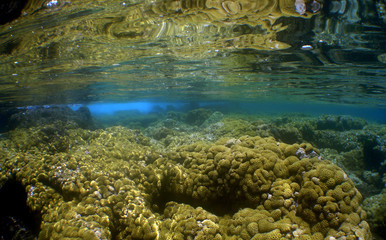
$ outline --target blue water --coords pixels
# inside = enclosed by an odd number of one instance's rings
[[[317,116],[325,114],[342,115],[348,115],[365,119],[369,121],[375,122],[383,124],[386,123],[386,111],[383,107],[371,106],[340,105],[334,104],[324,104],[295,102],[268,102],[264,101],[258,102],[177,102],[160,102],[145,101],[141,102],[113,103],[95,103],[86,105],[93,116],[112,115],[124,111],[136,111],[143,114],[172,111],[188,111],[197,108],[207,108],[225,113],[233,113],[257,115],[279,115],[294,113],[305,114],[311,116]],[[71,104],[70,106],[73,110],[77,110],[83,104]]]

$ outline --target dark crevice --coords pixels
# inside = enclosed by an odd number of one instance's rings
[[[181,204],[181,203],[189,205],[195,208],[201,207],[207,211],[214,214],[218,216],[233,215],[238,211],[243,208],[249,207],[253,208],[253,206],[242,206],[239,202],[232,201],[226,198],[218,199],[208,202],[202,202],[187,196],[178,195],[172,194],[174,193],[163,192],[152,204],[157,206],[157,213],[163,214],[164,211],[168,202],[175,202]]]
[[[26,205],[27,195],[23,186],[18,182],[14,180],[10,180],[0,186],[0,239],[5,240],[18,240],[18,239],[22,240],[37,239],[40,230],[41,218],[41,214],[34,212]]]
[[[193,197],[186,195],[173,192],[167,191],[161,189],[158,196],[152,198],[151,206],[153,206],[153,210],[158,213],[163,214],[165,209],[168,202],[175,202],[181,204],[186,204],[191,206],[195,208],[201,207],[207,211],[218,216],[224,216],[226,215],[231,216],[237,212],[241,209],[246,208],[255,208],[258,206],[256,204],[252,204],[248,200],[236,199],[234,198],[234,194],[224,195],[215,199],[207,200],[194,199]]]
[[[381,151],[381,148],[379,143],[376,138],[372,139],[366,139],[363,144],[363,149],[365,168],[367,170],[377,171],[381,174],[385,174],[386,170],[384,166],[382,166],[382,163],[386,157],[385,152]]]
[[[0,1],[0,13],[1,11],[0,18],[0,24],[4,24],[13,20],[17,18],[21,15],[22,10],[25,6],[28,1],[26,0],[10,0],[6,1]]]

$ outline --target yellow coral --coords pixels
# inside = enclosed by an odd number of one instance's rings
[[[288,168],[285,162],[281,161],[275,164],[273,170],[274,173],[277,178],[288,178],[289,175]]]
[[[275,240],[280,239],[282,238],[282,234],[281,234],[279,229],[275,229],[270,232],[264,233],[258,233],[254,235],[251,239],[252,240]]]
[[[333,191],[332,189],[331,196],[334,198],[338,201],[344,200],[343,199],[344,197],[348,195],[347,194],[343,192],[342,188],[339,186],[337,186]]]
[[[259,232],[258,225],[258,223],[254,222],[252,222],[247,225],[247,230],[250,235],[253,236],[257,233]]]
[[[326,184],[327,188],[332,189],[330,188],[334,188],[336,183],[334,178],[329,178],[326,182]]]
[[[295,156],[300,146],[301,145],[295,144],[293,145],[289,145],[285,148],[284,153],[284,154],[286,157]]]
[[[318,232],[317,232],[313,234],[312,233],[311,239],[314,240],[323,240],[324,239],[324,235],[322,233]]]
[[[325,182],[329,179],[334,177],[334,172],[328,168],[321,167],[320,171],[319,172],[319,177],[321,181]]]
[[[353,187],[353,186],[350,182],[346,181],[347,182],[344,182],[340,185],[342,190],[345,192],[349,192]]]
[[[359,205],[362,199],[360,194],[339,168],[331,165],[325,161],[295,157],[300,144],[289,145],[278,143],[272,138],[249,137],[245,136],[235,140],[225,139],[214,144],[198,143],[176,148],[166,153],[157,152],[146,138],[136,133],[119,128],[91,132],[88,141],[82,141],[92,153],[86,154],[77,150],[46,156],[41,155],[25,158],[23,164],[12,158],[0,171],[1,177],[5,182],[9,178],[7,172],[15,172],[15,177],[21,180],[29,193],[27,201],[29,206],[33,206],[43,214],[41,237],[49,238],[50,234],[56,238],[65,237],[91,238],[91,232],[84,228],[86,223],[92,229],[100,229],[103,238],[111,237],[110,229],[115,229],[118,238],[161,239],[183,239],[187,236],[199,239],[234,239],[241,236],[247,239],[279,239],[292,237],[295,229],[300,229],[305,239],[321,239],[328,233],[338,233],[334,229],[339,228],[352,237],[366,227],[362,222],[365,217]],[[317,151],[312,146],[302,145],[307,151]],[[12,152],[15,156],[22,157],[18,152]],[[69,158],[68,168],[63,166]],[[218,212],[220,216],[212,215],[211,212]],[[72,144],[78,148],[86,147]],[[45,162],[37,161],[46,158]],[[148,152],[154,152],[154,156]]]

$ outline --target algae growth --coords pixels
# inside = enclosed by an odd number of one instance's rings
[[[380,192],[382,187],[382,178],[370,180],[345,163],[345,155],[355,151],[358,156],[369,151],[365,137],[376,143],[372,136],[384,137],[384,131],[361,120],[340,116],[326,116],[318,118],[301,116],[290,116],[270,118],[227,115],[207,109],[195,109],[188,113],[172,112],[160,114],[158,120],[132,129],[122,126],[115,126],[99,129],[97,124],[84,124],[90,128],[79,128],[82,119],[89,121],[87,109],[70,113],[67,118],[55,119],[55,111],[60,116],[68,108],[28,110],[29,114],[18,114],[17,122],[1,141],[1,159],[0,184],[4,186],[11,181],[19,183],[25,189],[27,206],[40,224],[34,233],[40,239],[276,239],[373,239],[367,219],[367,215],[361,205],[363,198],[357,186],[372,186]],[[372,192],[364,192],[367,198],[365,206],[371,216],[370,222],[375,230],[384,227],[384,209],[382,201],[377,201]],[[337,147],[332,139],[342,134],[346,137],[352,135],[357,137],[356,149],[351,149],[350,141],[343,142]],[[363,163],[362,167],[372,174],[384,175],[384,168],[372,168]],[[373,145],[373,154],[385,154],[383,142]],[[364,161],[363,156],[350,161]]]

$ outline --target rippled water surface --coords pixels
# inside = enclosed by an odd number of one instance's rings
[[[19,106],[61,103],[120,102],[159,99],[177,101],[262,101],[308,102],[362,105],[385,109],[386,67],[385,7],[383,2],[361,1],[341,1],[313,2],[274,1],[89,1],[30,1],[24,8],[20,17],[0,27],[0,76],[1,84],[0,101],[3,106],[14,105]]]

